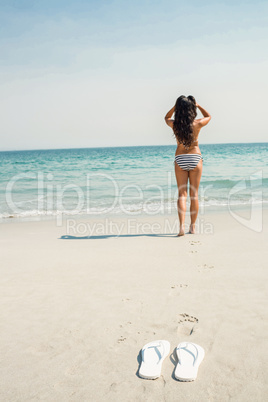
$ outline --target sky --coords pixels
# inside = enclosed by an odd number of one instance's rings
[[[268,82],[267,78],[268,64],[268,1],[263,1],[171,0],[167,2],[163,0],[108,1],[64,0],[0,0],[0,150],[42,149],[175,144],[172,129],[165,124],[164,116],[182,94],[195,96],[197,102],[212,114],[211,122],[200,132],[200,143],[267,142],[266,113]]]

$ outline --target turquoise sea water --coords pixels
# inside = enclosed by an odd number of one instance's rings
[[[175,146],[142,146],[132,147],[44,150],[0,152],[0,219],[31,217],[41,217],[62,215],[99,215],[124,214],[129,215],[171,213],[176,211],[177,189],[174,171],[174,163]],[[200,146],[203,157],[203,171],[199,193],[200,205],[206,208],[222,208],[227,205],[240,205],[268,203],[268,143],[253,143],[251,144],[210,144]]]

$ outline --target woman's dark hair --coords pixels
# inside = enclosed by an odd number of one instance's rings
[[[194,97],[190,95],[187,97],[183,95],[177,99],[175,106],[175,118],[173,124],[173,128],[174,134],[178,142],[182,144],[187,148],[189,148],[194,140],[193,135],[193,122],[197,115],[196,106],[196,102]]]

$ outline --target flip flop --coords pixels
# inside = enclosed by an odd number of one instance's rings
[[[196,344],[189,342],[182,342],[177,346],[176,351],[178,359],[178,363],[175,370],[175,379],[182,381],[192,381],[196,379],[198,371],[199,366],[204,358],[205,353],[204,349],[200,346]]]
[[[155,379],[161,376],[161,372],[162,364],[164,360],[170,352],[170,343],[165,340],[159,340],[148,343],[144,346],[141,352],[142,358],[142,362],[139,371],[139,376],[146,379]]]

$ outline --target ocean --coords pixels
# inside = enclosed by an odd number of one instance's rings
[[[137,216],[146,214],[151,215],[176,213],[177,189],[174,171],[174,157],[176,146],[150,146],[41,150],[0,152],[0,221],[11,219],[39,219],[58,216],[80,215],[105,216],[118,215]],[[268,204],[268,143],[246,143],[244,144],[210,144],[200,145],[203,158],[203,172],[199,192],[200,207],[207,210],[245,206],[253,204]]]

